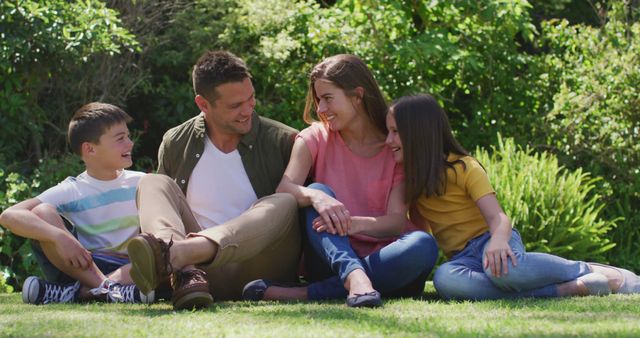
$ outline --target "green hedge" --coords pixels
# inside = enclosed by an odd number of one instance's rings
[[[580,169],[568,170],[559,165],[556,156],[548,153],[533,153],[531,149],[516,146],[513,139],[503,139],[498,135],[498,146],[492,147],[491,152],[481,149],[476,149],[476,156],[486,169],[501,205],[511,220],[514,227],[520,231],[527,250],[531,251],[555,254],[569,259],[605,261],[604,253],[616,246],[606,235],[615,226],[618,219],[611,220],[603,217],[602,210],[605,205],[600,196],[594,191],[595,183],[601,178],[594,178]]]
[[[36,196],[41,192],[70,176],[75,176],[84,171],[84,166],[76,155],[68,155],[60,159],[43,160],[31,176],[25,176],[15,172],[7,173],[0,162],[0,210],[4,210],[14,204]],[[15,288],[20,289],[25,278],[31,275],[41,275],[40,270],[32,253],[29,241],[13,234],[5,228],[0,226],[0,274]],[[0,292],[3,284],[0,280]]]

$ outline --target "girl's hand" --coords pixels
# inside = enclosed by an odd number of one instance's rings
[[[497,277],[508,274],[508,259],[511,259],[513,266],[517,265],[516,258],[508,243],[508,241],[497,236],[492,236],[490,239],[485,251],[485,255],[483,261],[483,266],[485,269],[489,268],[494,276]]]
[[[322,231],[326,231],[332,234],[337,234],[344,236],[348,234],[349,227],[351,224],[351,215],[344,205],[344,204],[323,192],[319,191],[312,199],[312,205],[316,211],[320,214],[320,218],[322,219],[324,227]],[[313,228],[318,231],[316,227]]]
[[[331,231],[332,227],[326,224],[321,216],[320,216],[313,220],[312,225],[312,229],[319,233],[322,232],[327,232],[332,234],[336,233]]]
[[[511,238],[512,227],[508,218],[500,206],[494,194],[490,193],[478,199],[476,203],[482,214],[491,232],[491,237],[486,247],[483,259],[483,265],[484,269],[489,268],[494,276],[497,277],[508,274],[508,259],[511,258],[513,266],[517,265],[516,258],[508,243]],[[488,180],[485,174],[485,179]]]

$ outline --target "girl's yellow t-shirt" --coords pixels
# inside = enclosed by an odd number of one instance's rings
[[[441,196],[423,197],[417,201],[416,207],[421,216],[428,220],[432,233],[440,247],[448,258],[464,248],[467,242],[477,236],[489,230],[485,220],[476,204],[477,200],[490,193],[495,193],[490,183],[486,171],[474,157],[450,154],[447,161],[451,162],[460,159],[465,163],[466,169],[459,163],[454,164],[454,169],[448,168],[446,172],[448,181],[445,193]]]

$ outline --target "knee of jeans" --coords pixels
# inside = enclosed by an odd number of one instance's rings
[[[438,254],[438,247],[436,241],[432,235],[422,231],[415,231],[405,236],[407,237],[403,238],[411,243],[408,247],[408,252],[406,256],[415,259],[419,259],[420,266],[424,267],[423,271],[431,271],[437,262]]]
[[[335,198],[335,194],[333,190],[327,185],[322,183],[318,183],[316,182],[309,185],[308,184],[308,188],[309,188],[322,191],[331,196]]]
[[[518,269],[512,265],[510,259],[507,266],[508,272],[509,273],[503,274],[499,277],[493,275],[492,271],[489,267],[485,268],[483,267],[484,272],[494,285],[503,290],[514,291],[518,291],[521,289],[521,285],[523,281],[522,275],[518,273]]]
[[[448,263],[444,263],[434,272],[433,283],[435,288],[439,296],[447,300],[454,299],[473,299],[474,297],[472,287],[469,282],[461,279],[459,275],[453,272],[454,266]]]

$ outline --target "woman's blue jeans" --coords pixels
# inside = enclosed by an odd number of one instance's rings
[[[510,259],[508,263],[508,274],[500,277],[494,277],[488,269],[484,269],[482,265],[484,252],[490,238],[489,231],[469,241],[465,248],[446,263],[440,266],[435,272],[433,281],[438,294],[445,299],[472,300],[531,297],[558,297],[557,290],[557,284],[573,280],[590,272],[588,265],[583,262],[569,260],[553,255],[541,253],[526,253],[519,233],[514,229],[509,244],[516,257],[517,266],[513,266]]]
[[[312,206],[304,209],[305,216],[307,237],[311,246],[324,263],[331,267],[335,275],[327,279],[312,283],[308,287],[308,300],[317,300],[341,298],[345,297],[348,293],[344,287],[344,283],[349,273],[356,269],[361,269],[366,272],[372,283],[374,288],[384,294],[396,291],[410,284],[421,276],[425,279],[435,265],[438,253],[437,245],[433,237],[427,233],[420,231],[408,233],[380,250],[360,259],[351,247],[348,236],[333,235],[326,232],[319,233],[312,229],[312,221],[320,215]],[[332,196],[336,196],[328,186],[314,182],[309,187],[323,191]]]

